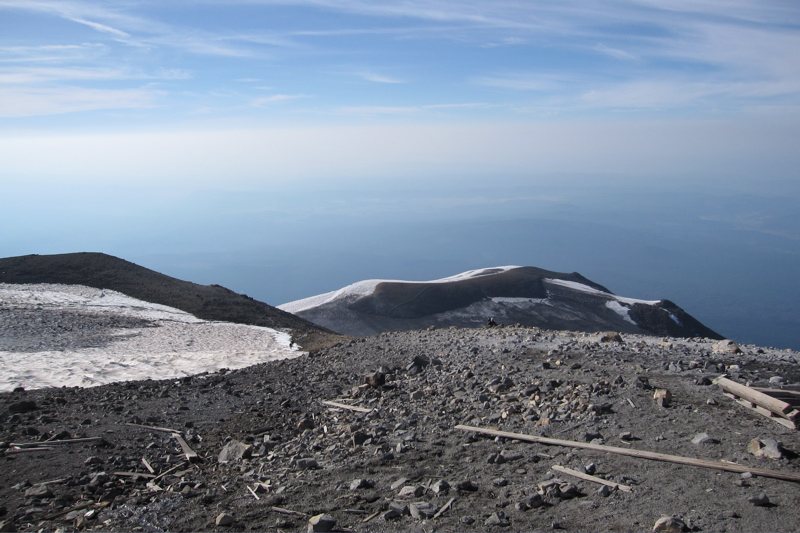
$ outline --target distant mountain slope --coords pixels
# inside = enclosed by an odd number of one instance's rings
[[[435,326],[475,327],[484,325],[492,317],[498,323],[527,325],[551,329],[586,331],[608,331],[680,337],[703,337],[721,339],[720,335],[705,326],[669,300],[646,301],[616,296],[604,287],[585,278],[577,273],[559,273],[533,267],[506,266],[475,270],[444,279],[426,282],[375,280],[362,281],[336,291],[277,306],[324,327],[349,335],[369,335],[387,331],[402,331]]]
[[[312,332],[323,332],[324,328],[271,306],[217,285],[206,286],[176,279],[107,254],[86,252],[54,255],[30,255],[0,259],[0,283],[53,283],[85,286],[114,290],[135,298],[180,309],[205,320],[214,320],[268,327],[276,329],[289,329]]]

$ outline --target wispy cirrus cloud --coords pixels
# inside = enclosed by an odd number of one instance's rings
[[[27,88],[19,89],[0,86],[0,117],[4,118],[55,115],[77,112],[103,110],[145,108],[153,107],[162,93],[149,89],[99,89],[68,86],[56,88]]]

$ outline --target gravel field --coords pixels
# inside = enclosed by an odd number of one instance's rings
[[[681,520],[671,525],[693,531],[797,531],[800,491],[796,482],[613,454],[601,451],[496,438],[457,428],[458,424],[582,442],[736,463],[800,476],[799,434],[724,397],[712,380],[723,373],[741,383],[798,390],[798,353],[750,346],[717,345],[711,340],[561,332],[503,325],[495,328],[426,330],[348,339],[291,359],[174,379],[121,382],[89,388],[52,388],[0,394],[0,440],[5,451],[0,463],[0,519],[4,530],[201,531],[301,531],[312,530],[361,531],[650,531],[663,515]],[[780,441],[780,458],[753,455],[747,448],[753,439]],[[590,473],[618,486],[607,488],[553,469],[554,465]],[[653,398],[656,389],[670,390],[671,402],[661,407]],[[330,406],[323,400],[360,407],[364,412]],[[40,449],[51,441],[66,441]]]

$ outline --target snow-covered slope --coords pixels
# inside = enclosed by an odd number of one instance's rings
[[[203,320],[181,310],[132,298],[118,292],[77,285],[33,284],[0,284],[0,391],[10,391],[17,387],[29,389],[66,386],[92,386],[113,382],[146,379],[165,379],[216,371],[222,368],[236,369],[263,362],[297,356],[301,354],[292,345],[289,334],[263,327]]]
[[[611,331],[690,337],[722,338],[668,300],[649,301],[619,296],[576,273],[559,273],[531,267],[505,266],[473,270],[438,280],[418,282],[391,280],[369,280],[358,282],[338,290],[277,306],[324,327],[349,335],[367,335],[390,331],[452,326],[475,327],[484,325],[491,318],[500,323],[585,331]]]

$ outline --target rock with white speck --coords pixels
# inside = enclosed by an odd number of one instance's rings
[[[682,520],[675,517],[660,517],[655,523],[653,527],[653,532],[668,533],[681,533],[687,529],[685,524]]]
[[[320,514],[310,518],[308,522],[307,533],[323,532],[329,532],[334,528],[337,522],[335,518],[327,514]]]

